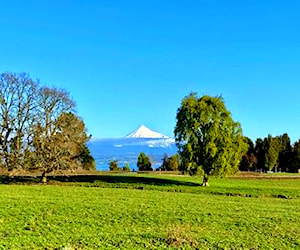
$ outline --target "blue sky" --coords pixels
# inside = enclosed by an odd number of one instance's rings
[[[178,1],[142,1],[86,0],[44,1],[38,0],[1,1],[0,28],[0,71],[27,72],[34,78],[38,78],[45,84],[67,89],[76,102],[79,115],[83,118],[90,133],[95,137],[122,137],[142,124],[172,137],[175,124],[176,111],[184,97],[192,91],[199,94],[222,95],[235,120],[241,123],[245,135],[253,139],[264,137],[268,134],[277,135],[287,132],[294,141],[300,139],[300,104],[299,100],[300,84],[299,68],[300,64],[300,1],[255,1],[192,0]]]

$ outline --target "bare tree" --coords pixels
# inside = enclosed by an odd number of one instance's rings
[[[23,166],[30,151],[30,147],[32,146],[32,125],[36,119],[36,112],[37,104],[36,99],[39,82],[33,80],[25,73],[18,74],[8,73],[4,73],[0,75],[0,150],[1,164],[9,170]]]
[[[55,128],[54,124],[57,118],[63,113],[72,112],[75,108],[75,104],[67,91],[55,88],[43,87],[39,90],[38,101],[38,105],[39,109],[38,110],[39,122],[44,129],[46,134],[49,135],[53,134]]]
[[[5,73],[0,75],[0,167],[3,167],[10,171],[16,168],[20,168],[28,170],[37,169],[41,171],[44,178],[46,174],[57,170],[61,170],[77,168],[80,166],[85,169],[90,169],[95,167],[94,160],[85,144],[89,138],[86,133],[84,122],[74,114],[75,104],[67,91],[55,88],[44,87],[40,87],[38,81],[34,81],[25,73],[19,74]]]
[[[34,153],[36,161],[36,167],[42,171],[42,181],[46,183],[46,174],[58,170],[63,170],[71,168],[75,165],[73,159],[75,156],[80,154],[80,150],[76,147],[76,143],[80,145],[85,143],[88,139],[85,132],[84,123],[77,118],[73,113],[69,113],[74,109],[75,104],[66,91],[53,88],[44,87],[40,89],[39,94],[39,112],[38,110],[39,121],[34,128]]]

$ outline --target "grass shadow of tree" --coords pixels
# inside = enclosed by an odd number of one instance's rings
[[[40,179],[40,177],[34,176],[13,176],[3,175],[1,176],[0,177],[0,184],[29,184],[38,183]]]
[[[174,180],[166,178],[160,178],[141,176],[119,175],[113,175],[109,174],[107,175],[49,175],[47,178],[49,182],[64,183],[94,183],[99,182],[111,184],[147,185],[164,186],[188,186],[190,187],[195,186],[199,186],[200,184],[192,182],[181,180]],[[42,176],[16,176],[12,177],[6,176],[0,176],[0,184],[36,184],[40,182]]]
[[[49,176],[48,179],[51,180],[55,180],[61,182],[88,182],[92,183],[97,182],[102,182],[114,184],[122,183],[125,184],[139,184],[145,185],[168,186],[172,185],[193,186],[199,186],[199,184],[192,182],[178,180],[174,180],[165,178],[161,178],[149,177],[140,176],[118,175],[79,175],[75,176]]]

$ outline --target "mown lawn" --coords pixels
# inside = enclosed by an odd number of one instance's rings
[[[212,179],[209,188],[199,187],[200,179],[188,177],[140,176],[136,179],[131,176],[124,176],[116,175],[114,180],[109,177],[88,182],[81,182],[77,181],[60,183],[54,182],[50,185],[0,185],[0,249],[114,249],[162,249],[166,248],[235,249],[300,249],[300,179],[287,180],[225,179]]]

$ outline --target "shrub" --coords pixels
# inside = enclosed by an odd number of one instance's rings
[[[109,167],[110,171],[118,171],[119,169],[119,165],[117,160],[111,160],[109,163]]]

